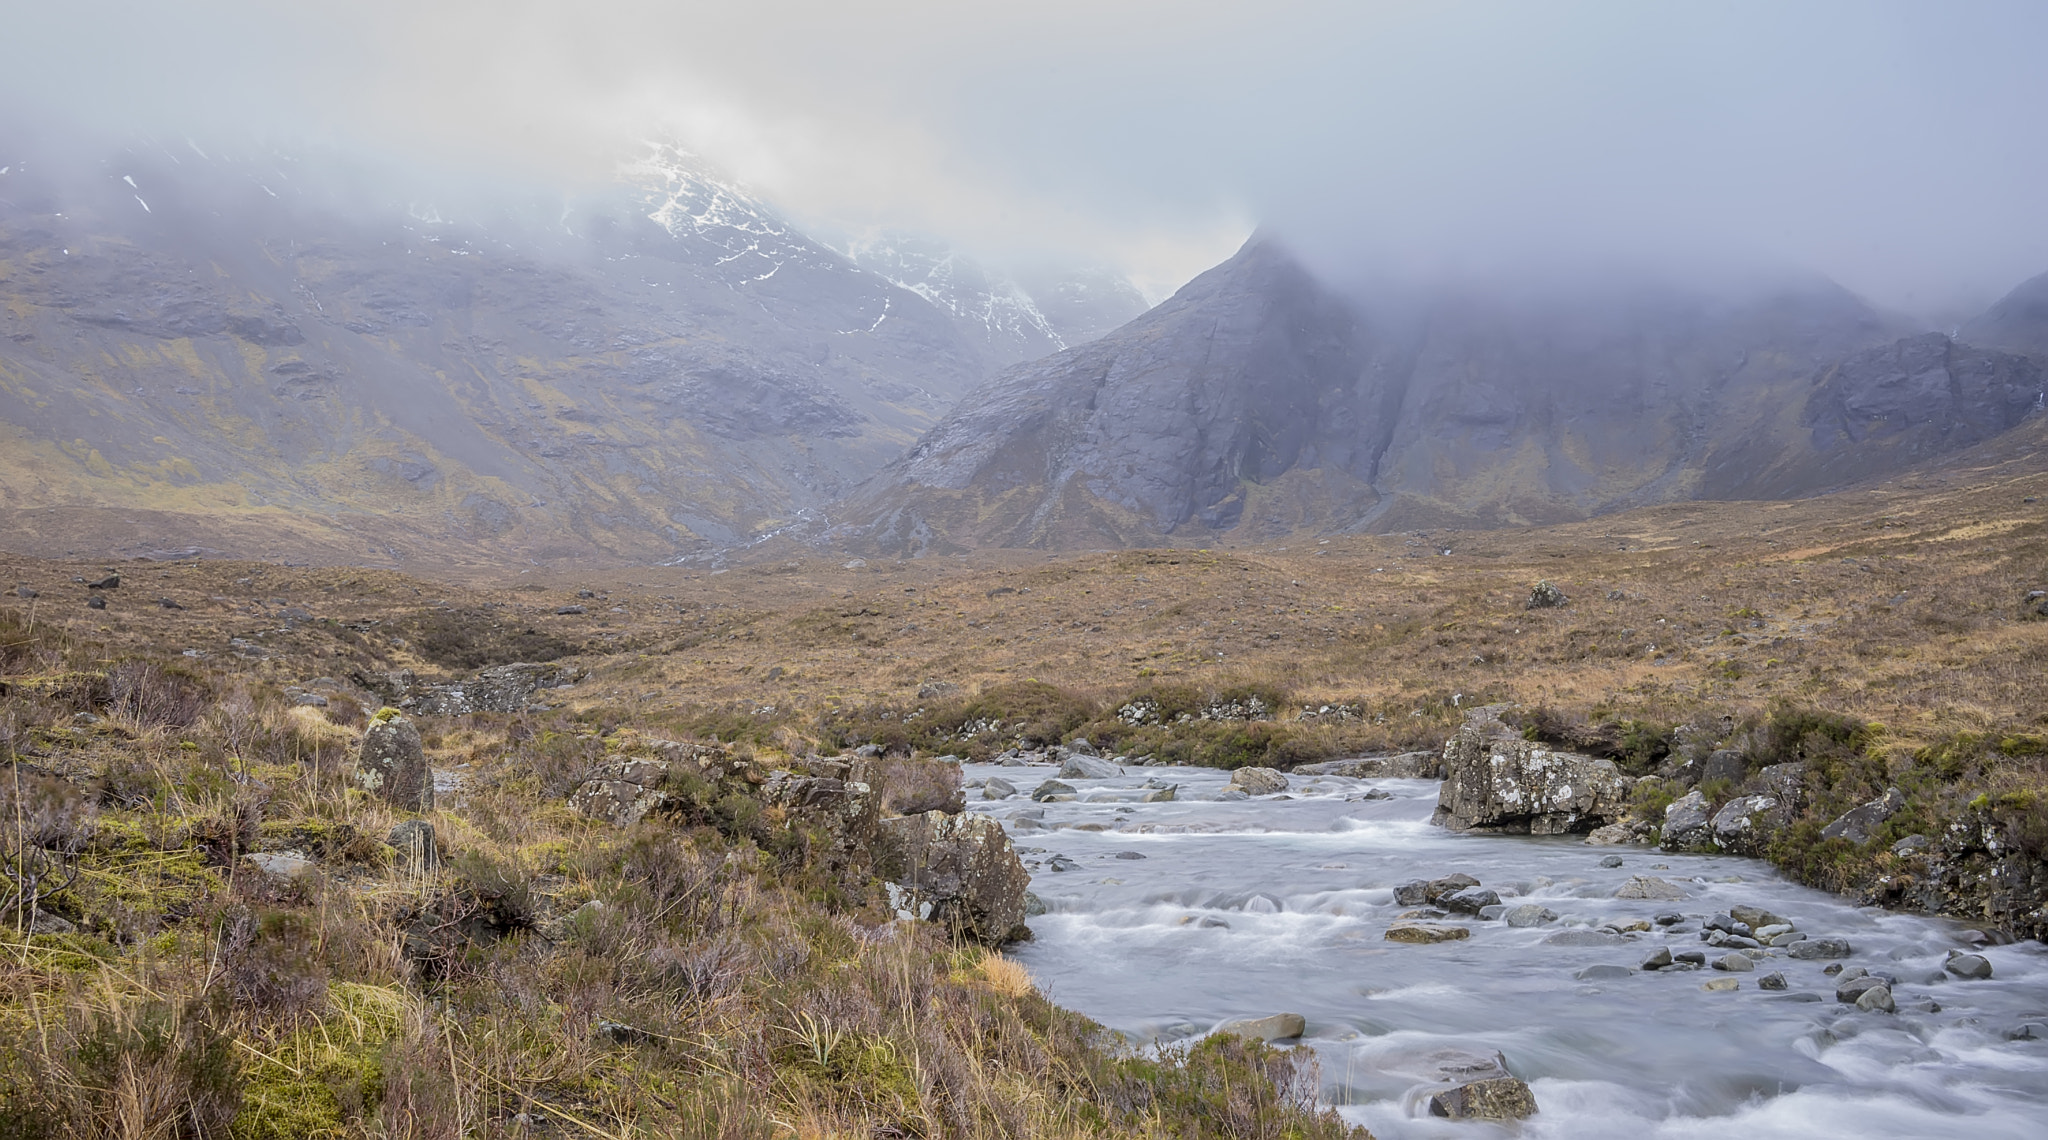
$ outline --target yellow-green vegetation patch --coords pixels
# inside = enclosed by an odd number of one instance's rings
[[[316,1023],[296,1030],[267,1050],[261,1044],[237,1040],[244,1057],[242,1106],[230,1126],[234,1140],[315,1140],[359,1134],[356,1119],[377,1104],[383,1090],[385,1045],[401,1030],[407,1000],[402,991],[355,983],[336,983],[329,987],[329,1012]]]

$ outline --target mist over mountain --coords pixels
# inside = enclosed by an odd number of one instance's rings
[[[812,240],[761,200],[675,147],[650,147],[608,191],[547,204],[518,203],[473,222],[426,202],[370,208],[322,166],[275,155],[231,161],[183,140],[124,148],[81,168],[14,146],[0,164],[0,435],[0,510],[62,509],[69,534],[100,535],[92,511],[155,512],[104,524],[115,546],[148,549],[221,546],[234,519],[273,514],[282,550],[305,541],[359,558],[475,556],[661,558],[740,542],[801,516],[874,472],[996,366],[1055,349],[1136,307],[1128,285],[1077,307],[1063,290],[1099,287],[1100,276],[1048,281],[1048,318],[1018,284],[988,277],[900,283]],[[982,319],[1007,307],[1037,325]]]
[[[1545,524],[1682,499],[1786,498],[1818,493],[1968,447],[2014,427],[2043,402],[2040,363],[1915,330],[1826,281],[1807,279],[1734,293],[1615,281],[1552,293],[1451,291],[1357,298],[1320,283],[1278,239],[1263,234],[1149,314],[1099,341],[1011,370],[980,388],[839,510],[837,536],[878,550],[915,553],[991,545],[1058,549],[1267,538],[1292,534]]]

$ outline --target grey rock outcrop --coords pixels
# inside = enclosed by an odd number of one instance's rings
[[[1696,789],[1667,805],[1659,846],[1665,850],[1674,851],[1691,850],[1703,845],[1707,840],[1713,814],[1704,794]]]
[[[1882,796],[1850,810],[1826,826],[1821,833],[1824,839],[1843,838],[1858,844],[1867,842],[1877,827],[1899,811],[1906,804],[1902,793],[1896,788],[1889,788]]]
[[[1761,854],[1774,836],[1792,821],[1790,810],[1776,796],[1757,794],[1736,797],[1723,806],[1714,816],[1709,826],[1712,846],[1735,854],[1750,855]]]
[[[1024,920],[1029,875],[1000,824],[988,816],[931,812],[881,821],[875,856],[875,873],[902,890],[901,906],[924,919],[946,926],[955,936],[993,945],[1013,940]]]
[[[583,674],[575,667],[557,664],[515,663],[483,669],[470,681],[439,684],[413,684],[408,692],[397,697],[398,706],[412,714],[454,716],[482,712],[512,713],[527,710],[542,691],[570,686]]]
[[[1444,746],[1445,779],[1432,822],[1453,830],[1481,830],[1538,834],[1585,832],[1618,820],[1626,811],[1632,784],[1610,760],[1553,750],[1515,735],[1491,715],[1476,715]]]
[[[636,823],[665,802],[668,794],[660,788],[670,770],[668,762],[648,757],[613,761],[601,766],[574,789],[569,798],[570,807],[583,815],[623,827]]]
[[[401,810],[417,812],[431,812],[434,805],[434,791],[419,732],[411,720],[395,710],[386,709],[373,716],[358,744],[354,761],[353,778],[357,786]]]

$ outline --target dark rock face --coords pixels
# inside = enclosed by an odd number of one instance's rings
[[[895,905],[915,916],[945,925],[958,936],[993,945],[1011,941],[1024,919],[1029,876],[1000,824],[990,817],[932,812],[882,821],[876,848],[876,874],[901,889]]]
[[[406,811],[430,812],[434,804],[433,781],[425,759],[420,735],[410,719],[391,710],[384,710],[372,718],[358,745],[353,778],[359,787]]]
[[[1141,544],[1173,536],[1513,525],[1564,521],[1640,505],[1694,498],[1796,498],[1967,447],[2014,426],[2042,397],[2036,365],[1934,336],[1910,337],[1837,286],[1810,282],[1735,299],[1654,287],[1508,301],[1459,295],[1348,297],[1319,284],[1270,237],[1257,235],[1231,260],[1197,278],[1167,302],[1092,344],[1009,370],[973,393],[910,451],[849,498],[837,536],[887,552],[914,552],[969,546],[1097,547]]]

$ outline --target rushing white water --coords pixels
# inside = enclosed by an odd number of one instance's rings
[[[1120,779],[1072,780],[1081,801],[1039,805],[1020,796],[971,806],[1006,820],[1049,913],[1030,920],[1037,939],[1013,950],[1046,994],[1141,1043],[1199,1036],[1229,1018],[1299,1012],[1322,1063],[1325,1097],[1380,1137],[1686,1137],[2027,1138],[2048,1136],[2048,952],[2037,942],[1981,949],[1995,976],[1966,982],[1943,972],[1948,951],[1966,947],[1956,923],[1865,908],[1790,883],[1756,860],[1586,846],[1576,839],[1458,835],[1428,825],[1436,782],[1294,777],[1290,797],[1217,803],[1226,772],[1146,767]],[[1837,1001],[1825,961],[1769,957],[1752,973],[1647,971],[1589,984],[1573,973],[1595,963],[1634,967],[1656,948],[1703,949],[1698,920],[1747,902],[1786,917],[1812,937],[1846,937],[1855,953],[1842,964],[1896,977],[1900,1013],[1863,1012]],[[1415,1079],[1391,1072],[1404,1056],[1442,1046],[1502,1054],[1537,1097],[1539,1114],[1514,1127],[1430,1118]],[[1473,875],[1511,904],[1536,901],[1563,916],[1555,925],[1519,929],[1470,918],[1471,939],[1427,946],[1385,942],[1396,884],[1455,873]],[[1608,946],[1546,944],[1560,929],[1649,918],[1673,910],[1692,918],[1674,934],[1657,928]],[[1613,893],[1632,874],[1654,874],[1686,889],[1680,901],[1616,900]],[[969,780],[1001,776],[1028,793],[1050,770],[967,765]],[[1148,778],[1182,785],[1175,803],[1131,803]],[[1789,995],[1759,990],[1755,980],[1773,969],[1786,974]],[[1739,977],[1736,992],[1706,992],[1704,981]],[[1043,808],[1043,829],[1017,818]],[[1912,1011],[1929,998],[1939,1011]],[[1362,800],[1374,788],[1393,798]]]

